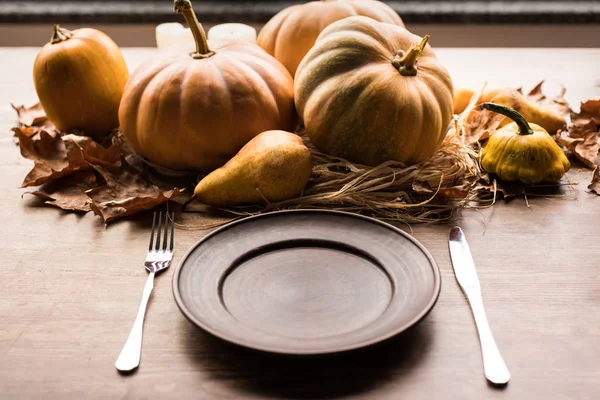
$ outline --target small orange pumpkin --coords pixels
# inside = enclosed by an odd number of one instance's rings
[[[405,27],[400,17],[393,9],[383,2],[375,0],[321,0],[288,7],[281,11],[268,21],[260,31],[256,42],[270,54],[274,55],[290,72],[294,76],[297,68],[302,59],[314,44],[318,36],[327,26],[336,21],[352,16],[360,15],[369,17],[381,22],[385,22]]]
[[[104,33],[96,29],[84,28],[71,31],[55,25],[53,38],[39,52],[34,63],[33,74],[35,88],[42,106],[51,122],[61,131],[75,130],[82,131],[87,135],[98,138],[119,127],[118,110],[124,88],[129,76],[129,71],[118,46]]]
[[[374,165],[390,160],[395,160],[411,164],[426,160],[437,150],[444,138],[453,115],[453,85],[447,70],[437,59],[431,47],[427,44],[428,36],[421,38],[400,27],[376,21],[368,17],[356,16],[333,23],[323,31],[298,68],[295,81],[295,97],[298,114],[304,123],[306,132],[315,146],[324,152],[363,164]]]
[[[290,74],[278,61],[255,44],[233,41],[224,41],[210,48],[204,30],[195,15],[190,0],[175,0],[175,11],[184,15],[196,42],[196,52],[189,54],[176,54],[158,58],[141,67],[133,73],[126,87],[119,112],[122,133],[134,151],[156,165],[170,169],[209,172],[224,164],[255,136],[267,130],[294,128],[295,116],[293,100],[293,80]]]

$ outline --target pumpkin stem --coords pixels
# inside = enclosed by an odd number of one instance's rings
[[[515,122],[519,128],[517,133],[520,135],[526,135],[533,134],[534,132],[530,125],[522,115],[512,108],[497,104],[489,102],[484,102],[481,107],[484,109],[501,114],[509,118]]]
[[[193,10],[192,5],[190,0],[174,0],[174,12],[183,15],[193,35],[196,45],[196,52],[189,54],[196,59],[202,59],[207,58],[215,54],[215,52],[210,50],[206,34],[202,26],[198,20]]]
[[[54,26],[54,31],[53,35],[51,39],[51,44],[55,44],[60,43],[69,39],[73,36],[72,32],[66,29],[61,27],[57,24],[55,25]]]
[[[416,62],[418,58],[424,49],[430,37],[429,35],[425,35],[420,42],[414,43],[411,47],[406,53],[402,50],[398,50],[396,54],[392,60],[392,65],[399,71],[401,75],[406,76],[416,76],[417,74]]]

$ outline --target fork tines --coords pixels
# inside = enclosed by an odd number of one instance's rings
[[[153,216],[153,220],[150,240],[149,245],[149,251],[155,251],[172,252],[174,244],[174,231],[175,227],[174,220],[174,213],[165,212],[164,223],[164,233],[163,230],[163,221],[162,212],[158,213],[158,220],[156,211]],[[163,234],[162,247],[161,246],[161,233]],[[153,239],[156,231],[156,241]],[[170,235],[170,241],[168,240]]]

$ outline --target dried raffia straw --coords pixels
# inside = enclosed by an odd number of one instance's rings
[[[386,221],[409,224],[420,223],[445,223],[454,220],[461,209],[485,209],[495,204],[499,188],[496,180],[490,177],[481,167],[479,161],[481,147],[478,141],[473,139],[474,127],[471,117],[478,117],[483,130],[495,130],[498,122],[495,114],[480,117],[478,106],[481,94],[485,87],[485,83],[480,91],[474,94],[468,106],[462,114],[455,115],[442,144],[438,150],[429,160],[409,166],[397,161],[388,161],[374,167],[357,164],[341,158],[322,153],[314,147],[306,136],[300,133],[311,152],[313,163],[313,174],[303,193],[298,197],[289,200],[257,206],[230,207],[221,209],[234,217],[197,226],[184,225],[183,229],[210,229],[243,217],[279,210],[304,209],[324,209],[345,211],[367,215]]]

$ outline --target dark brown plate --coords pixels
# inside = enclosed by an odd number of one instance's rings
[[[349,213],[317,210],[296,210],[270,213],[244,219],[229,224],[204,237],[185,254],[176,269],[173,280],[173,289],[176,302],[185,316],[201,328],[225,340],[247,347],[270,352],[297,354],[318,354],[344,351],[370,345],[402,332],[424,317],[434,305],[440,292],[441,282],[439,270],[433,258],[421,244],[401,230],[377,220]]]

